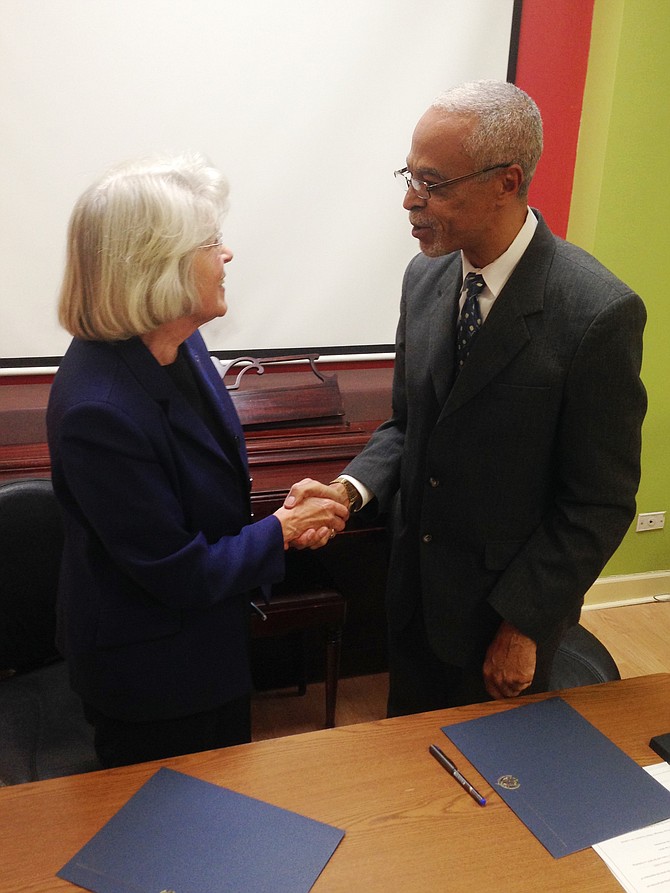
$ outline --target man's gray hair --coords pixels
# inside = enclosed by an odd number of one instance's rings
[[[463,148],[478,169],[507,162],[519,164],[523,172],[523,182],[519,191],[519,197],[525,197],[543,149],[543,132],[541,115],[535,102],[523,90],[508,82],[492,80],[483,80],[459,85],[439,95],[433,102],[431,107],[449,114],[477,118],[476,125],[463,144]]]

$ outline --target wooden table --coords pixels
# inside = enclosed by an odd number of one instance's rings
[[[614,891],[622,889],[592,849],[555,860],[442,734],[441,726],[513,707],[538,696],[350,726],[261,742],[154,763],[0,789],[0,893],[42,893],[77,889],[53,875],[129,798],[161,764],[345,829],[345,838],[313,888],[316,893],[412,893],[496,891],[500,893]],[[641,765],[659,762],[647,745],[651,736],[670,729],[670,673],[569,690],[561,696]],[[485,808],[478,807],[428,754],[428,745],[440,743],[489,802]]]

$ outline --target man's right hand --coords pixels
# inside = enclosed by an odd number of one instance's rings
[[[306,478],[294,484],[290,489],[284,502],[284,508],[291,509],[302,502],[305,498],[314,497],[329,499],[341,503],[344,507],[348,507],[348,499],[345,487],[342,483],[330,484],[324,484],[312,479]]]

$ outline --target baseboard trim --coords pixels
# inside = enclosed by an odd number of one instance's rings
[[[598,579],[587,593],[585,599],[584,609],[588,610],[655,601],[670,601],[670,570],[638,574],[603,577]]]

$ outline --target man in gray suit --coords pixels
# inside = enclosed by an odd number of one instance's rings
[[[354,509],[390,513],[392,546],[387,592],[390,678],[389,715],[398,715],[546,689],[553,655],[566,628],[578,621],[584,595],[620,542],[634,515],[646,397],[640,375],[645,309],[639,297],[586,252],[552,235],[539,213],[528,208],[527,191],[542,149],[542,121],[534,101],[515,86],[486,80],[458,87],[440,96],[417,123],[405,168],[395,173],[406,190],[403,204],[422,252],[409,263],[403,284],[393,387],[393,414],[327,491],[307,482],[293,489],[288,504],[310,491],[338,493]],[[476,302],[466,304],[464,280],[468,273],[481,274]],[[466,356],[456,358],[457,326],[467,316],[473,338],[459,330]]]

